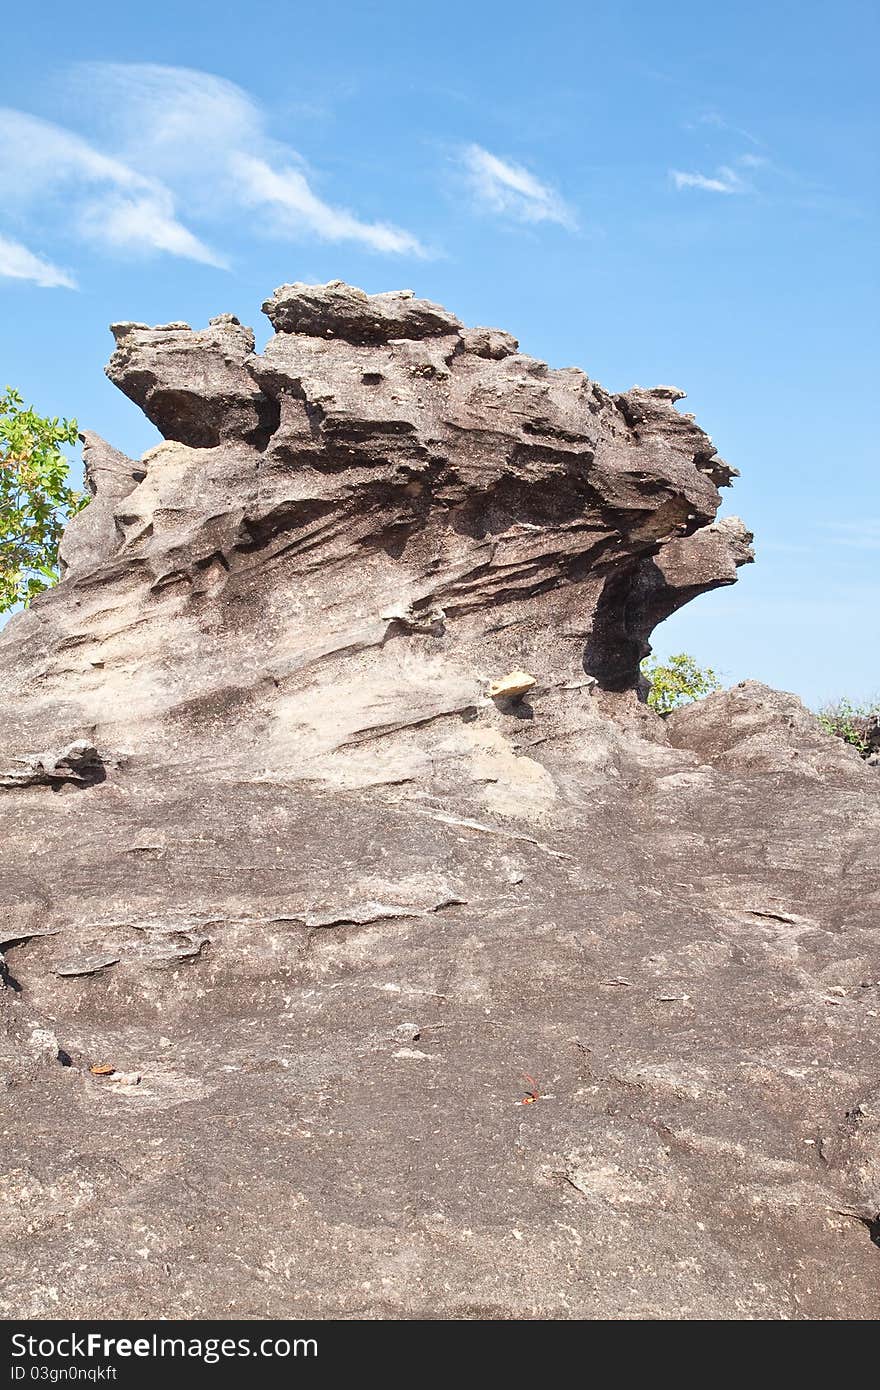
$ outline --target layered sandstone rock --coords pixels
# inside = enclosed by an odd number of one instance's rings
[[[0,1194],[7,1238],[0,1311],[19,1315],[112,1316],[577,1317],[874,1317],[877,1304],[877,888],[880,782],[874,769],[823,733],[797,700],[749,683],[662,721],[639,698],[639,663],[656,623],[751,560],[750,535],[736,518],[717,519],[720,491],[735,475],[667,386],[612,396],[575,368],[557,372],[523,354],[509,333],[476,327],[406,292],[371,296],[339,284],[282,286],[264,306],[277,332],[262,354],[232,315],[199,329],[118,324],[109,375],[157,424],[166,440],[137,462],[87,434],[86,468],[93,499],[64,535],[64,580],[0,637],[3,979],[0,1043],[8,1110]]]

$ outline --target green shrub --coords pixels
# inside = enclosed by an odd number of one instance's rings
[[[880,717],[880,701],[857,704],[846,698],[827,704],[818,712],[819,723],[828,733],[841,739],[855,748],[862,756],[866,756],[871,752],[872,742],[868,735],[871,727]]]
[[[650,683],[650,690],[646,702],[659,714],[664,715],[719,688],[721,683],[712,669],[700,667],[692,656],[681,652],[662,662],[653,657],[645,658],[641,664],[641,671]]]
[[[25,408],[21,396],[10,387],[0,394],[0,614],[20,604],[27,604],[36,594],[58,581],[58,547],[66,523],[89,499],[68,486],[69,463],[60,446],[77,442],[77,422],[39,416],[32,408]]]

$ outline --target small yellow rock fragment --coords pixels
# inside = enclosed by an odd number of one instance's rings
[[[536,678],[524,670],[518,669],[509,673],[504,677],[493,682],[488,689],[489,698],[515,698],[524,694],[536,684]]]

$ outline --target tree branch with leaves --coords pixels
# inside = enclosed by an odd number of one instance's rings
[[[721,683],[713,669],[700,667],[694,658],[686,653],[679,653],[662,662],[654,658],[645,658],[641,664],[641,672],[651,685],[647,700],[648,705],[661,715],[665,715],[680,707],[704,696],[719,688]]]
[[[77,443],[77,421],[40,416],[9,386],[0,396],[0,614],[19,605],[27,605],[35,595],[58,582],[58,547],[67,521],[87,504],[89,497],[69,486],[69,462],[61,446]]]

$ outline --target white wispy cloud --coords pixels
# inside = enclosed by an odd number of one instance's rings
[[[89,121],[90,136],[20,111],[0,107],[0,175],[4,187],[16,189],[16,219],[62,238],[71,237],[129,255],[162,253],[225,269],[228,259],[200,235],[201,223],[211,227],[211,240],[248,210],[261,209],[260,230],[280,238],[354,242],[376,252],[420,256],[428,254],[416,235],[388,221],[367,219],[319,194],[315,177],[295,150],[270,138],[264,113],[250,95],[232,83],[208,73],[163,65],[96,63],[77,66],[71,80],[80,98],[77,104]],[[0,273],[54,285],[72,284],[70,276],[9,240],[0,254]]]
[[[74,279],[66,272],[30,250],[19,242],[0,236],[0,277],[24,280],[45,288],[63,287],[73,289],[77,287]]]
[[[711,175],[675,170],[670,171],[672,181],[677,189],[694,188],[709,192],[724,194],[741,194],[751,190],[748,184],[731,166],[721,165]]]
[[[694,125],[701,126],[709,126],[735,135],[758,147],[763,146],[763,141],[756,136],[746,128],[729,122],[716,111],[708,111],[700,115],[694,123],[686,123],[685,129],[693,129]]]
[[[377,252],[422,256],[428,253],[416,235],[390,222],[368,220],[316,192],[315,177],[296,150],[270,137],[264,112],[248,93],[230,81],[196,70],[156,65],[95,63],[80,68],[80,81],[97,94],[109,128],[115,132],[129,162],[178,189],[186,189],[188,201],[205,216],[216,220],[231,209],[264,208],[269,215],[264,230],[280,237],[354,242]]]
[[[354,241],[380,252],[423,256],[427,253],[415,236],[390,224],[363,221],[344,209],[333,207],[315,194],[303,172],[294,168],[274,168],[263,159],[242,155],[233,160],[231,171],[238,183],[239,194],[245,203],[270,209],[276,227],[295,234],[306,229],[324,241]]]
[[[173,198],[167,189],[157,187],[134,195],[119,193],[92,200],[83,210],[80,221],[82,231],[94,241],[102,241],[109,246],[136,251],[156,250],[216,267],[227,268],[227,259],[209,248],[175,217]]]
[[[477,144],[471,144],[461,151],[461,160],[471,192],[479,204],[495,212],[528,222],[554,222],[572,231],[577,229],[577,220],[573,211],[554,188],[544,183],[523,166],[501,158]]]
[[[16,188],[18,206],[30,204],[42,219],[56,210],[90,242],[122,249],[162,251],[220,267],[226,263],[177,219],[173,194],[159,179],[143,174],[122,159],[105,153],[80,136],[62,127],[15,110],[0,107],[0,176],[5,186]]]
[[[672,182],[677,190],[693,188],[708,192],[729,195],[745,194],[755,192],[755,186],[742,171],[753,172],[770,167],[770,161],[767,157],[753,153],[746,153],[736,157],[732,163],[719,165],[711,173],[689,172],[673,169],[669,171]]]

